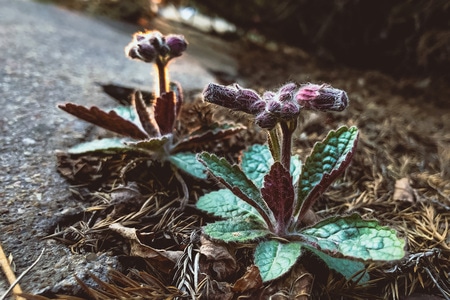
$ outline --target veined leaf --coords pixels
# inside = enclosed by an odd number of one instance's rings
[[[159,126],[155,118],[154,107],[153,105],[146,106],[142,95],[138,90],[133,96],[132,100],[132,104],[135,109],[137,116],[138,116],[143,129],[145,130],[149,137],[157,137],[161,136],[161,131]]]
[[[335,131],[330,131],[326,138],[321,143],[316,143],[311,153],[303,166],[298,186],[298,201],[294,213],[300,220],[311,207],[319,195],[325,191],[328,187],[345,169],[349,164],[354,152],[356,146],[358,135],[358,129],[354,127],[349,128],[344,126]]]
[[[141,130],[137,125],[121,117],[114,111],[106,112],[102,110],[95,106],[89,108],[71,103],[67,103],[62,105],[58,105],[59,108],[81,119],[103,128],[122,135],[136,139],[145,139],[149,136]]]
[[[162,136],[160,137],[156,137],[136,142],[128,142],[127,145],[138,149],[142,149],[142,151],[145,151],[156,154],[161,157],[165,151],[166,144],[170,142],[171,136]],[[160,158],[158,159],[162,159],[164,158]]]
[[[304,244],[303,247],[311,251],[322,260],[324,261],[329,268],[334,270],[341,274],[348,280],[357,281],[362,284],[368,282],[370,279],[369,275],[366,271],[364,274],[359,273],[366,269],[366,265],[362,262],[357,260],[353,260],[346,258],[339,258],[333,257],[313,247]]]
[[[294,265],[302,253],[301,248],[301,243],[299,242],[282,243],[277,240],[270,240],[259,243],[255,250],[254,259],[255,265],[259,268],[263,283],[277,278],[288,272]]]
[[[159,130],[162,135],[172,133],[174,128],[174,124],[177,114],[177,100],[174,92],[170,91],[169,92],[163,93],[156,100],[155,108],[154,113],[155,123],[159,125]]]
[[[265,225],[265,222],[263,218],[255,208],[244,201],[235,195],[228,189],[222,189],[220,190],[211,192],[200,197],[197,202],[196,205],[198,209],[205,211],[219,217],[226,218],[226,219],[237,218],[245,219],[246,218],[251,217]]]
[[[124,144],[125,139],[115,138],[106,138],[104,139],[100,139],[82,143],[76,145],[72,147],[68,150],[68,153],[73,154],[82,154],[92,152],[98,152],[119,153],[134,150],[131,148]]]
[[[224,158],[220,158],[213,154],[203,152],[197,156],[206,167],[208,171],[218,180],[222,183],[236,195],[249,204],[255,207],[264,219],[268,225],[272,228],[276,222],[272,212],[262,198],[259,190],[255,185],[244,173],[237,165],[232,165]]]
[[[218,221],[213,223],[210,223],[203,227],[203,232],[207,235],[213,239],[220,240],[226,242],[248,242],[268,235],[271,233],[264,225],[259,222],[257,222],[251,218],[242,219],[240,218],[235,218],[222,221]]]
[[[253,181],[257,187],[261,188],[263,184],[264,176],[269,172],[270,168],[274,162],[274,160],[268,146],[259,144],[255,144],[251,146],[243,153],[241,165],[242,169],[249,179]],[[294,185],[298,181],[301,171],[302,165],[299,157],[296,155],[291,157],[290,172],[293,178],[292,180]]]
[[[285,169],[280,162],[275,162],[272,166],[268,174],[264,178],[264,187],[260,190],[264,200],[275,215],[276,222],[275,233],[281,235],[285,233],[286,226],[289,222],[292,215],[294,199],[294,187],[292,183],[292,179],[288,170]]]
[[[404,249],[405,245],[405,241],[397,237],[397,232],[393,229],[382,226],[375,220],[363,220],[358,214],[354,214],[346,217],[333,217],[320,222],[309,228],[305,229],[300,232],[307,242],[313,246],[326,253],[337,255],[342,255],[346,257],[365,260],[377,260],[384,261],[395,260],[403,258],[405,254]]]
[[[198,161],[195,153],[187,152],[182,152],[178,153],[169,155],[169,159],[175,166],[189,174],[200,179],[207,179],[206,169],[204,165]]]

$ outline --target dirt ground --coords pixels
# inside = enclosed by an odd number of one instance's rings
[[[294,146],[300,157],[304,158],[314,143],[324,137],[329,130],[344,125],[357,125],[361,135],[357,152],[347,173],[322,196],[314,209],[320,217],[357,212],[366,218],[374,218],[397,229],[408,242],[406,260],[393,264],[369,267],[374,280],[369,288],[355,287],[321,269],[315,280],[313,296],[334,299],[338,297],[370,299],[377,297],[385,298],[420,299],[421,295],[436,296],[436,300],[448,293],[450,270],[450,238],[448,234],[450,211],[450,87],[440,78],[397,77],[371,70],[357,70],[319,61],[313,55],[287,46],[277,45],[269,49],[243,41],[234,41],[232,51],[239,63],[238,77],[214,69],[218,81],[227,84],[237,81],[242,85],[259,91],[272,90],[289,81],[325,83],[347,91],[350,101],[349,109],[340,113],[311,113],[306,116],[296,135]],[[107,226],[118,220],[127,220],[126,225],[152,235],[149,245],[163,249],[183,250],[185,264],[193,266],[191,255],[199,244],[190,237],[209,217],[199,214],[190,205],[179,217],[170,209],[179,195],[177,184],[168,173],[166,180],[156,180],[154,174],[141,174],[142,165],[133,166],[126,176],[125,192],[117,189],[114,183],[124,164],[124,158],[112,157],[99,159],[104,163],[100,169],[98,157],[81,162],[88,167],[81,177],[76,178],[69,172],[65,174],[75,184],[74,193],[86,207],[86,215],[66,219],[55,238],[77,252],[105,252],[120,256],[123,269],[138,268],[142,273],[134,273],[133,280],[126,281],[119,273],[112,275],[112,282],[124,292],[124,286],[140,283],[159,296],[178,296],[175,285],[185,288],[190,285],[179,281],[190,272],[179,266],[172,268],[162,267],[163,263],[128,255],[130,250],[127,240],[108,230]],[[241,122],[250,127],[249,131],[240,134],[217,148],[210,146],[218,152],[235,151],[228,158],[236,159],[238,152],[251,143],[264,142],[264,135],[240,115],[221,110],[216,119]],[[251,245],[247,248],[233,248],[240,265],[237,277],[228,278],[225,282],[211,279],[206,283],[215,299],[229,299],[251,295],[255,291],[238,293],[230,291],[230,285],[242,275],[249,264]],[[282,299],[293,297],[298,291],[293,285],[291,276],[318,272],[305,262],[305,270],[294,269],[288,277],[267,287],[257,287],[256,292],[266,297],[275,291],[285,291]],[[191,104],[183,111],[186,130],[202,125],[195,118],[215,111],[209,106],[205,109]],[[188,180],[192,205],[205,188],[205,184]],[[59,171],[80,162],[79,158],[62,157]],[[96,292],[102,287],[91,290],[91,298],[106,299],[112,294]],[[144,204],[149,198],[156,199],[144,215],[140,214]],[[154,166],[158,176],[167,171],[164,166]],[[186,91],[193,103],[198,91]],[[173,224],[172,231],[162,224]],[[103,290],[111,286],[104,283]]]

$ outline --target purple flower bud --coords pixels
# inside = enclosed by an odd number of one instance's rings
[[[274,128],[278,122],[278,119],[272,114],[265,111],[260,114],[256,116],[255,121],[256,124],[262,128],[266,129],[270,129],[269,130]]]
[[[279,101],[283,102],[288,101],[292,99],[292,95],[295,90],[296,88],[297,90],[297,85],[294,83],[288,83],[279,89],[278,93],[278,97]]]
[[[266,102],[262,100],[257,100],[259,101],[256,101],[252,104],[250,105],[249,112],[254,115],[256,115],[264,111],[266,107]]]
[[[281,104],[279,101],[275,100],[271,100],[266,103],[266,111],[267,111],[278,116],[280,114],[282,105]]]
[[[153,62],[156,57],[157,53],[154,47],[149,44],[139,44],[138,43],[137,48],[133,48],[133,49],[136,53],[138,56],[138,58],[146,62]]]
[[[266,91],[262,96],[263,100],[267,102],[274,99],[276,95],[275,93],[270,91]]]
[[[291,101],[283,103],[280,113],[280,118],[286,121],[288,121],[297,118],[300,112],[300,107],[297,103]]]
[[[235,87],[219,85],[217,84],[211,83],[204,89],[203,94],[205,101],[212,103],[235,110],[242,111],[248,113],[260,112],[258,106],[254,106],[255,103],[262,101],[258,94],[254,91],[250,89],[243,89],[237,85]]]
[[[319,85],[309,84],[301,88],[300,88],[295,97],[301,107],[305,109],[327,111],[341,111],[345,109],[348,105],[348,97],[345,91],[328,86],[324,85]]]
[[[166,43],[169,49],[170,55],[172,57],[178,57],[182,55],[182,54],[186,49],[188,44],[187,43],[183,35],[168,35],[166,38]]]

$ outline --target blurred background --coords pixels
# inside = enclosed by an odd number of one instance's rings
[[[188,25],[219,34],[231,39],[243,39],[275,48],[284,45],[298,47],[326,62],[344,64],[355,68],[379,70],[393,75],[406,76],[430,76],[434,77],[449,76],[450,60],[450,1],[446,0],[363,0],[278,0],[229,0],[225,1],[209,0],[136,0],[130,1],[108,0],[45,0],[59,5],[93,14],[106,16],[134,23],[139,23],[159,15],[184,22]]]

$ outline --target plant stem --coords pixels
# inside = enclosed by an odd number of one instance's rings
[[[281,163],[285,169],[289,171],[290,169],[291,154],[292,138],[293,133],[295,130],[297,126],[297,120],[293,120],[291,121],[281,121],[280,124],[282,133],[281,158]]]
[[[168,85],[169,79],[168,81],[167,63],[164,62],[159,59],[156,60],[156,65],[158,74],[159,86],[159,93],[156,95],[157,97],[164,93],[166,93],[168,90]]]
[[[268,131],[268,140],[269,148],[272,154],[274,161],[280,161],[281,159],[280,139],[279,128],[278,124],[277,126],[272,129]]]

